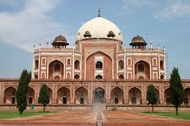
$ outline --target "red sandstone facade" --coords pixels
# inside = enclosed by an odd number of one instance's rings
[[[122,34],[118,27],[111,22],[101,17],[97,17],[84,24],[78,31],[76,37],[76,47],[71,48],[67,48],[68,43],[65,37],[61,35],[56,37],[52,43],[52,47],[48,47],[48,42],[46,48],[40,48],[34,49],[33,56],[33,69],[32,74],[33,78],[29,85],[27,100],[29,104],[38,104],[37,100],[39,96],[39,91],[42,84],[47,84],[50,95],[50,104],[54,105],[75,104],[92,104],[96,102],[110,104],[128,105],[137,104],[147,104],[146,95],[147,88],[149,84],[154,84],[157,90],[158,104],[165,105],[170,104],[169,87],[169,82],[166,78],[166,51],[158,46],[157,48],[152,48],[152,43],[148,49],[147,47],[147,43],[142,37],[138,35],[133,38],[128,46],[123,45]],[[18,79],[0,79],[0,104],[16,104],[15,95],[16,97],[16,91],[18,84]],[[185,92],[185,100],[184,104],[189,104],[190,90],[189,86],[190,82],[184,80],[183,84]]]

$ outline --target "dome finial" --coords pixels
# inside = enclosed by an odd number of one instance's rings
[[[98,17],[100,17],[100,9],[99,7],[98,13]]]

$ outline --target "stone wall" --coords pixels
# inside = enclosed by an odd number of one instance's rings
[[[125,111],[142,112],[151,112],[152,110],[152,109],[151,105],[106,105],[106,110],[110,111],[114,108],[117,108],[114,110]],[[57,112],[68,110],[82,110],[80,111],[87,110],[93,110],[93,105],[47,105],[46,107],[46,111]],[[154,105],[154,111],[157,112],[175,112],[175,110],[174,106],[171,105],[169,106],[156,105],[155,107]],[[0,111],[18,111],[16,105],[0,105]],[[27,106],[27,109],[24,111],[43,111],[43,106],[41,105],[35,105],[34,110],[31,109],[31,106]],[[179,107],[179,112],[189,112],[190,110],[190,106],[183,106]]]
[[[114,110],[112,109],[116,108],[116,110],[123,110],[137,112],[151,112],[152,110],[152,109],[151,105],[118,105],[120,106],[116,105],[107,105],[106,108],[108,110]],[[154,112],[175,112],[175,110],[174,106],[170,105],[155,105],[154,108]],[[179,113],[180,111],[183,112],[189,112],[190,110],[190,106],[183,106],[179,107]]]

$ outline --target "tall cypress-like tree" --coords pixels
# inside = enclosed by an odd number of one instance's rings
[[[170,96],[171,102],[174,106],[176,110],[176,115],[178,115],[178,107],[183,103],[184,99],[184,92],[182,84],[179,73],[177,68],[174,67],[171,74],[169,75],[171,76],[170,79]]]
[[[43,111],[45,111],[45,108],[46,106],[49,102],[49,94],[48,89],[46,85],[47,84],[43,84],[41,87],[39,95],[38,102],[39,103],[43,104]]]
[[[154,112],[154,106],[153,108],[154,104],[156,104],[158,99],[156,94],[156,90],[153,84],[151,84],[148,86],[147,95],[147,99],[148,103],[152,105],[152,112]]]
[[[26,108],[27,106],[27,100],[26,98],[28,86],[31,78],[31,72],[28,72],[25,68],[21,74],[20,78],[19,79],[19,84],[17,88],[16,97],[18,112],[19,110],[20,114],[21,116],[23,112]]]

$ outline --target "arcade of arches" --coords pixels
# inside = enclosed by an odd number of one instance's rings
[[[92,65],[87,65],[86,68],[86,80],[96,80],[94,79],[112,80],[112,75],[110,74],[105,74],[108,73],[112,73],[112,66],[109,64],[112,64],[112,61],[109,56],[101,52],[97,52],[88,57],[86,61],[86,64],[94,64],[94,67],[90,66]],[[134,79],[143,80],[150,80],[151,78],[151,72],[150,74],[151,68],[149,64],[149,63],[143,60],[139,60],[141,61],[136,62],[134,66]],[[65,64],[58,60],[53,60],[55,61],[50,62],[48,66],[48,79],[53,80],[51,79],[60,80],[64,79],[64,73],[66,72],[65,68],[64,70]],[[118,65],[118,70],[121,70],[121,72],[124,68],[124,62],[123,60],[119,60]],[[74,62],[74,66],[75,70],[80,70],[80,62],[79,60],[75,60]],[[123,80],[125,79],[124,74],[125,73],[118,73],[118,78],[119,80]],[[80,71],[79,73],[75,73],[74,78],[75,79],[81,79],[80,75]],[[163,62],[161,59],[160,64],[160,70],[164,70]],[[35,63],[35,69],[38,69],[38,60],[36,60]],[[42,73],[41,78],[42,79],[47,79],[44,73]],[[165,77],[165,75],[164,74],[160,74],[160,79],[164,79]],[[131,77],[131,73],[129,72],[127,77],[128,79],[132,79]],[[67,79],[71,79],[70,74],[71,73],[67,73]],[[35,79],[39,79],[39,77],[36,73],[34,76]],[[152,78],[157,78],[157,74],[153,74]],[[96,60],[96,58],[97,57],[100,58],[101,60]],[[70,60],[69,58],[67,64],[70,64]],[[101,57],[104,56],[104,61],[103,59],[102,61]],[[129,59],[128,63],[129,65],[131,61]],[[95,72],[95,76],[94,74]]]
[[[99,103],[112,104],[116,104],[120,105],[123,104],[136,105],[143,104],[147,104],[146,98],[146,94],[147,86],[152,82],[142,82],[136,81],[136,83],[130,84],[130,82],[117,82],[119,83],[111,82],[82,82],[75,82],[74,81],[75,85],[74,87],[72,84],[60,82],[56,84],[55,82],[47,83],[48,89],[50,96],[50,104],[64,105],[65,104],[92,104],[97,102]],[[170,100],[170,96],[169,87],[165,86],[166,83],[158,82],[155,85],[158,99],[159,99],[157,104],[165,105],[169,105],[171,104]],[[16,104],[16,86],[7,86],[2,94],[3,98],[2,99],[1,104]],[[39,94],[39,90],[40,84],[38,85],[35,81],[30,84],[31,85],[28,89],[27,100],[28,104],[38,104],[37,101]],[[190,103],[190,88],[187,86],[184,87],[185,96],[183,105],[189,105]]]

